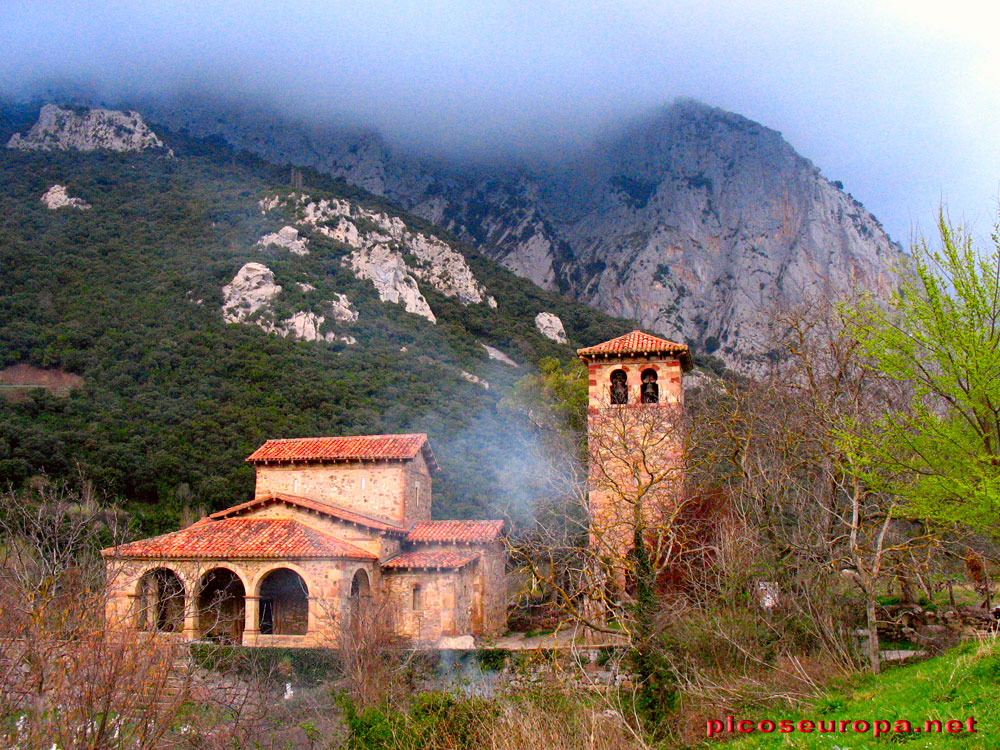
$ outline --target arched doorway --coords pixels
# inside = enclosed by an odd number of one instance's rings
[[[140,630],[166,632],[179,632],[183,631],[185,598],[183,585],[178,575],[168,568],[157,568],[146,573],[140,578],[138,586],[139,606],[137,626]]]
[[[352,578],[349,602],[349,613],[350,633],[356,642],[361,638],[366,625],[365,620],[369,610],[371,597],[369,576],[365,570],[359,569]]]
[[[302,577],[293,570],[281,568],[269,572],[261,582],[259,590],[259,629],[262,634],[291,635],[301,635],[307,633],[309,611],[308,588]]]
[[[224,643],[238,644],[242,642],[245,612],[245,588],[239,576],[226,568],[216,568],[205,573],[201,578],[198,596],[198,611],[199,631],[202,637]]]

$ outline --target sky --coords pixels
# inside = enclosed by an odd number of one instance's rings
[[[53,82],[82,84],[107,100],[194,91],[272,105],[299,119],[369,125],[401,147],[474,158],[555,154],[609,134],[618,125],[684,95],[743,115],[781,132],[796,149],[865,204],[905,246],[915,233],[933,237],[939,205],[981,237],[990,235],[1000,194],[1000,4],[887,0],[696,2],[607,2],[408,0],[241,2],[0,0],[0,94],[23,95]]]

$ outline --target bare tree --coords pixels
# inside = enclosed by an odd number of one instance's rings
[[[100,548],[123,533],[117,514],[102,507],[91,495],[71,492],[63,487],[44,484],[34,493],[5,492],[0,527],[3,555],[0,567],[0,642],[0,714],[15,718],[2,737],[7,746],[23,748],[151,748],[161,742],[174,725],[184,699],[183,673],[176,668],[186,651],[183,644],[146,632],[108,628],[105,619],[104,565],[99,556]]]
[[[128,534],[119,513],[98,501],[85,483],[82,492],[43,482],[34,491],[6,492],[0,500],[0,633],[0,715],[12,719],[0,727],[0,745],[26,750],[59,748],[223,748],[246,743],[259,727],[266,705],[258,681],[200,674],[191,662],[189,648],[180,631],[184,608],[184,592],[152,577],[132,608],[109,608],[107,581],[116,577],[121,560],[101,558],[100,549],[122,543]],[[169,622],[179,612],[179,623]]]

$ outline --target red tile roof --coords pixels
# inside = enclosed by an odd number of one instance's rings
[[[423,522],[415,524],[406,537],[406,542],[443,543],[486,543],[494,541],[498,538],[503,528],[504,522],[500,520],[446,520]]]
[[[246,459],[247,463],[385,460],[413,460],[421,451],[433,471],[438,469],[425,434],[412,434],[276,439],[267,441]]]
[[[476,560],[476,555],[472,553],[449,551],[417,551],[402,554],[383,563],[381,567],[388,570],[399,569],[421,569],[462,568]]]
[[[651,335],[639,330],[635,330],[627,334],[599,344],[577,350],[577,355],[584,359],[597,358],[618,355],[631,355],[664,354],[677,355],[685,369],[690,369],[692,363],[689,349],[687,345],[674,342]]]
[[[405,529],[390,522],[330,504],[303,497],[281,493],[269,493],[210,515],[211,519],[222,519],[241,515],[245,512],[274,503],[281,503],[338,519],[345,522],[379,531],[404,535]]]
[[[225,558],[334,558],[362,560],[376,560],[376,555],[291,519],[251,519],[241,518],[214,520],[205,518],[182,530],[106,549],[101,552],[107,557],[186,559]]]

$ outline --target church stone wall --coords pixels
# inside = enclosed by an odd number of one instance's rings
[[[676,359],[658,359],[631,355],[588,363],[589,389],[588,441],[590,472],[589,506],[591,515],[590,542],[600,555],[619,566],[633,545],[636,521],[632,499],[634,483],[633,473],[635,460],[621,457],[645,455],[655,473],[668,476],[675,469],[676,479],[657,482],[643,501],[643,523],[654,533],[665,530],[683,488],[683,461],[685,430],[683,418],[682,364]],[[655,404],[642,404],[641,399],[641,373],[652,368],[657,374],[659,401]],[[611,374],[622,369],[627,377],[628,399],[625,405],[611,405]],[[619,570],[619,584],[624,580],[624,570]]]
[[[468,568],[472,576],[472,586],[469,605],[470,609],[470,632],[477,637],[495,638],[506,632],[508,592],[505,551],[501,542],[489,544],[429,543],[412,544],[408,546],[415,550],[469,552],[477,554],[479,560]]]
[[[418,454],[414,460],[404,463],[404,494],[405,524],[406,528],[410,528],[417,523],[430,520],[431,516],[432,492],[432,481],[430,471],[422,454]]]
[[[383,578],[386,594],[394,604],[397,631],[401,636],[426,644],[431,644],[446,636],[464,635],[472,632],[471,608],[474,584],[473,565],[461,570],[401,570],[386,574]],[[414,587],[420,587],[418,607],[414,608]]]
[[[619,359],[613,359],[588,363],[589,391],[589,402],[591,409],[610,405],[610,383],[611,373],[620,369],[625,371],[627,377],[628,393],[628,404],[640,404],[641,372],[649,368],[656,371],[661,403],[683,403],[682,374],[681,363],[677,360],[666,360],[641,357],[626,357]]]
[[[430,519],[431,479],[429,470],[422,456],[418,455],[415,459],[404,462],[362,462],[287,464],[261,464],[257,466],[255,495],[259,497],[273,492],[299,496],[325,502],[390,521],[407,528],[419,521]]]

